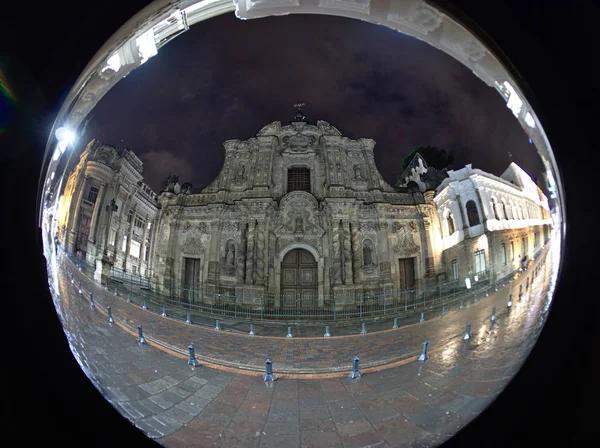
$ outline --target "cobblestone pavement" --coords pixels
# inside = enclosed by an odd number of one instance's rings
[[[145,335],[184,356],[190,343],[194,343],[199,360],[213,364],[237,369],[242,368],[253,371],[263,371],[265,358],[272,359],[274,369],[282,374],[322,374],[349,370],[353,356],[359,356],[362,367],[371,368],[416,359],[420,354],[424,340],[429,340],[429,351],[434,353],[464,335],[467,321],[471,321],[473,334],[489,327],[493,306],[497,307],[496,315],[499,323],[515,321],[516,310],[507,308],[508,295],[512,293],[514,303],[518,303],[519,288],[524,289],[523,302],[529,301],[543,286],[545,276],[532,277],[534,266],[525,272],[516,280],[497,292],[493,292],[487,297],[480,297],[475,304],[473,299],[464,302],[465,308],[452,310],[442,317],[439,311],[425,314],[425,321],[400,328],[360,335],[360,323],[356,324],[356,334],[351,336],[310,338],[290,338],[253,336],[243,333],[220,331],[204,326],[192,325],[151,312],[112,294],[83,275],[68,262],[63,265],[74,277],[74,284],[66,284],[66,291],[70,294],[75,294],[81,279],[84,299],[89,299],[89,291],[93,294],[95,303],[103,310],[110,305],[114,320],[135,332],[138,325],[142,326]],[[526,290],[527,276],[532,285]]]
[[[454,337],[436,351],[430,351],[430,359],[423,363],[412,362],[372,373],[364,373],[362,378],[351,380],[347,378],[281,379],[273,383],[264,383],[258,374],[252,376],[221,371],[204,366],[193,368],[183,360],[151,346],[139,346],[131,335],[115,325],[110,325],[98,308],[91,309],[88,301],[78,295],[64,275],[51,274],[51,282],[61,293],[52,295],[73,352],[85,372],[113,405],[136,426],[164,446],[175,447],[199,446],[276,447],[373,447],[436,446],[445,441],[487,407],[521,366],[536,340],[550,305],[542,279],[550,275],[548,262],[520,304],[516,298],[509,314],[499,311],[497,323],[489,325],[490,300],[484,308],[487,321],[473,325],[472,339],[467,341]],[[395,343],[399,346],[407,337],[408,328],[371,336],[375,338],[397,333]],[[430,322],[428,332],[448,325],[449,316]],[[368,335],[338,339],[348,341],[370,341]],[[477,318],[478,305],[469,308]],[[276,343],[302,343],[301,339]],[[247,351],[247,345],[238,347],[239,351]],[[329,344],[336,340],[332,338],[321,343]]]

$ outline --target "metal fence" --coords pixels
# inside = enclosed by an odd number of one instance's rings
[[[149,306],[158,307],[166,306],[172,313],[183,315],[188,312],[218,316],[258,320],[300,321],[307,320],[340,321],[344,320],[396,316],[400,317],[414,314],[434,307],[451,306],[463,299],[485,295],[502,286],[515,276],[518,270],[493,284],[485,274],[479,276],[479,280],[468,289],[464,282],[456,281],[402,291],[388,291],[382,287],[376,293],[349,297],[318,297],[314,296],[290,297],[269,295],[257,297],[246,294],[236,295],[233,288],[218,288],[214,291],[194,290],[171,285],[169,294],[162,293],[167,288],[145,277],[123,271],[113,267],[111,271],[111,281],[103,286],[118,295],[140,304],[144,302]],[[93,270],[84,260],[81,264],[80,269],[93,279]],[[77,258],[67,253],[68,258],[77,264]]]

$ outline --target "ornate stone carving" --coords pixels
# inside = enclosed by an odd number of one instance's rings
[[[97,149],[93,160],[106,165],[110,165],[117,156],[117,151],[113,148],[109,146],[103,145]]]
[[[318,119],[317,123],[317,127],[322,133],[324,135],[340,136],[342,135],[340,131],[339,130],[329,123]]]
[[[282,139],[282,152],[303,153],[314,152],[313,146],[316,144],[316,137],[311,135],[306,135],[301,133],[297,133],[297,134],[285,136]]]
[[[413,234],[418,231],[416,224],[412,220],[406,224],[394,223],[392,229],[396,237],[396,243],[393,247],[394,253],[413,254],[420,250],[420,246],[414,243]]]
[[[326,232],[320,223],[320,215],[317,209],[316,200],[309,193],[297,191],[291,193],[282,200],[282,205],[279,213],[277,217],[278,226],[274,230],[275,235],[280,236],[284,235],[307,236],[316,236],[320,237]]]
[[[197,226],[191,226],[189,222],[185,223],[182,233],[182,242],[180,245],[180,249],[183,253],[190,254],[204,254],[208,245],[210,238],[211,237],[207,235],[208,229],[207,223],[201,223]]]
[[[269,124],[263,127],[257,134],[257,136],[272,136],[276,135],[280,132],[281,128],[281,123],[280,121],[276,121],[274,122]]]

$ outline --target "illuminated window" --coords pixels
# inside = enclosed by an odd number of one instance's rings
[[[122,249],[123,252],[126,252],[127,242],[127,237],[126,234],[123,238]]]
[[[472,227],[480,224],[480,220],[476,204],[473,200],[469,200],[466,204],[465,207],[467,211],[467,216],[470,228],[471,227]]]
[[[140,256],[140,251],[141,247],[140,242],[138,242],[134,240],[132,240],[130,250],[130,255],[136,258],[139,258]]]
[[[501,246],[501,251],[502,263],[503,265],[507,265],[507,252],[505,243],[502,243]]]
[[[296,167],[288,169],[288,187],[287,189],[288,193],[294,191],[304,191],[311,192],[310,183],[310,169],[306,168]]]
[[[458,280],[458,271],[457,260],[455,259],[451,261],[452,271],[452,279],[454,280]]]
[[[94,203],[96,202],[99,191],[99,188],[92,186],[91,186],[89,191],[88,193],[87,200],[92,203]]]
[[[474,257],[475,255],[475,273],[477,274],[481,274],[485,273],[486,269],[485,258],[485,252],[484,250],[480,250],[475,252]]]
[[[452,215],[453,214],[449,212],[447,216],[448,227],[448,231],[449,235],[452,235],[455,231],[455,227],[454,220]]]

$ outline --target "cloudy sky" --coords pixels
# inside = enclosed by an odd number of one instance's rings
[[[393,184],[401,169],[401,160],[416,145],[435,145],[453,151],[455,158],[454,169],[469,163],[499,176],[509,164],[509,150],[514,161],[535,177],[542,169],[535,149],[499,94],[451,57],[427,44],[384,27],[346,18],[310,15],[294,15],[242,21],[229,14],[194,25],[190,30],[161,48],[158,54],[116,85],[99,103],[83,137],[85,143],[95,137],[106,143],[134,150],[144,163],[145,181],[158,193],[170,173],[179,175],[180,183],[191,181],[195,187],[207,185],[221,169],[224,157],[222,142],[228,139],[249,139],[265,125],[277,119],[286,125],[294,115],[293,103],[304,102],[306,119],[314,124],[320,119],[330,122],[346,136],[354,139],[364,137],[376,140],[375,159],[384,178]]]

